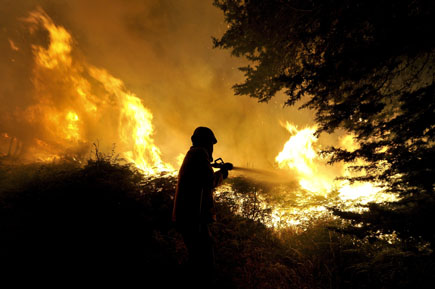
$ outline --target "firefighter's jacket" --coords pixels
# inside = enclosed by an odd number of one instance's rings
[[[172,219],[179,228],[195,226],[202,224],[207,224],[216,220],[213,192],[215,187],[221,184],[223,179],[223,175],[220,171],[214,172],[210,164],[210,158],[207,151],[203,147],[192,146],[185,156],[183,163],[179,171],[178,180],[175,196]]]

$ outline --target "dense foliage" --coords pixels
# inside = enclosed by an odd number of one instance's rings
[[[171,176],[145,177],[131,167],[117,164],[104,158],[90,161],[83,167],[74,163],[36,164],[21,166],[0,166],[0,261],[2,265],[2,279],[5,283],[9,277],[19,275],[12,280],[17,284],[22,281],[31,282],[33,286],[53,283],[59,286],[77,284],[113,285],[121,280],[123,288],[133,287],[128,284],[134,281],[134,287],[142,286],[146,288],[173,288],[182,286],[185,277],[186,251],[180,236],[174,229],[170,220],[174,192],[175,178]],[[254,204],[249,205],[250,200],[255,203],[255,198],[248,197],[244,199],[244,209],[240,210],[235,199],[223,192],[217,200],[218,220],[212,228],[216,243],[217,274],[220,288],[257,289],[274,288],[432,288],[435,264],[433,257],[402,252],[398,247],[382,242],[366,243],[327,229],[335,221],[329,220],[319,220],[303,231],[292,228],[276,231],[268,228],[258,221],[267,216],[267,211],[262,211]],[[253,186],[249,181],[235,180],[235,194],[248,194]]]
[[[303,0],[215,0],[214,4],[223,11],[229,29],[218,39],[214,39],[215,47],[230,49],[234,56],[246,56],[251,64],[240,69],[245,73],[245,81],[234,86],[236,94],[247,95],[266,101],[282,90],[288,97],[285,105],[293,105],[300,100],[304,102],[300,107],[314,109],[319,127],[318,133],[326,132],[330,133],[340,128],[354,135],[360,147],[353,150],[334,148],[329,149],[331,163],[342,161],[352,163],[355,174],[348,179],[352,181],[368,181],[376,183],[397,196],[400,201],[387,204],[371,204],[368,214],[350,214],[336,210],[335,213],[358,224],[352,231],[362,236],[371,236],[394,232],[411,245],[429,242],[435,247],[435,207],[434,180],[435,102],[434,79],[435,39],[432,34],[435,22],[433,1],[415,0],[358,1],[350,0]]]

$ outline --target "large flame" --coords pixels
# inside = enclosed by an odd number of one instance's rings
[[[89,70],[90,74],[104,86],[107,91],[116,96],[120,108],[119,131],[120,140],[127,149],[122,155],[129,161],[135,163],[137,167],[148,173],[155,173],[161,171],[174,170],[169,164],[164,163],[161,159],[161,153],[158,147],[154,145],[152,120],[153,116],[150,110],[144,107],[140,99],[131,92],[125,91],[122,81],[111,76],[107,71],[91,67]]]
[[[27,149],[29,155],[40,160],[50,160],[68,151],[73,151],[97,141],[99,137],[107,137],[115,143],[122,157],[147,173],[154,173],[164,170],[172,170],[171,166],[162,161],[160,151],[153,141],[152,112],[143,105],[140,98],[126,89],[123,82],[105,70],[88,64],[83,58],[74,54],[73,47],[74,40],[68,31],[63,27],[55,24],[52,20],[41,8],[29,14],[25,21],[29,23],[31,32],[41,29],[47,32],[49,42],[47,46],[36,45],[32,46],[34,56],[33,81],[35,91],[34,104],[26,109],[23,114],[30,125],[38,130],[38,135],[31,143]]]
[[[153,174],[174,169],[162,160],[161,152],[154,141],[153,113],[143,103],[141,99],[126,88],[122,80],[112,75],[106,70],[89,64],[74,48],[75,41],[69,32],[63,27],[55,24],[45,12],[39,9],[30,13],[26,21],[29,25],[31,31],[42,30],[48,34],[48,45],[32,45],[34,60],[32,79],[34,90],[34,104],[15,113],[24,119],[32,130],[28,139],[21,139],[8,131],[0,132],[0,140],[3,145],[8,147],[8,155],[26,154],[33,160],[51,161],[69,152],[74,155],[89,149],[91,143],[100,140],[116,143],[116,151],[126,160],[134,164],[146,173]],[[298,224],[303,217],[327,210],[322,205],[304,206],[317,196],[326,196],[335,191],[344,203],[357,201],[363,202],[389,200],[392,196],[385,196],[377,185],[370,183],[350,184],[344,181],[336,181],[335,176],[349,174],[344,164],[332,170],[320,156],[318,140],[314,133],[317,127],[308,127],[300,129],[288,122],[285,126],[291,135],[276,159],[277,165],[295,175],[301,189],[296,194],[300,208],[292,207],[287,210],[276,208],[273,212],[275,222],[281,222],[284,217],[287,224]],[[341,144],[344,148],[353,149],[357,147],[352,136],[346,136],[341,139]],[[17,51],[21,49],[9,38],[10,49]],[[177,158],[178,164],[182,162],[184,155],[180,154]],[[288,217],[298,215],[299,219]]]
[[[308,192],[326,196],[333,190],[338,191],[340,199],[344,201],[352,201],[356,200],[360,203],[365,203],[375,201],[380,201],[391,200],[391,196],[382,194],[379,184],[367,183],[357,183],[351,184],[347,181],[339,181],[335,180],[337,175],[330,173],[332,167],[327,165],[325,160],[320,155],[320,149],[316,145],[318,139],[315,135],[316,127],[314,126],[298,130],[296,126],[287,122],[286,127],[291,135],[290,139],[286,142],[283,149],[277,156],[275,160],[280,168],[288,169],[297,176],[301,188]],[[340,146],[349,150],[355,150],[357,146],[352,135],[348,135],[341,138]],[[351,176],[347,165],[341,165],[341,175]]]
[[[275,160],[280,168],[288,168],[295,172],[299,180],[299,183],[302,188],[311,192],[326,192],[332,190],[332,182],[319,173],[320,158],[313,146],[318,140],[314,134],[316,130],[315,126],[306,128],[299,131],[296,126],[286,122],[286,128],[292,135],[285,145],[282,151],[278,155]]]

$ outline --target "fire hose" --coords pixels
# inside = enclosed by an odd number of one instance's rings
[[[271,171],[266,170],[249,168],[237,166],[234,166],[232,163],[224,162],[222,158],[218,158],[212,163],[211,164],[212,167],[220,169],[233,170],[235,170],[248,173],[259,174],[267,176],[277,176],[277,174]]]

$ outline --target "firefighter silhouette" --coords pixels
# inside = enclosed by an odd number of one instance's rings
[[[205,285],[210,282],[213,283],[215,279],[214,272],[215,263],[214,258],[213,239],[210,230],[209,225],[216,220],[215,208],[213,194],[214,188],[220,185],[224,179],[228,177],[228,171],[232,169],[232,164],[228,163],[224,164],[218,171],[214,172],[211,165],[212,160],[213,146],[217,141],[211,129],[204,127],[197,127],[191,138],[192,144],[184,159],[179,172],[172,217],[177,229],[181,234],[188,251],[189,257],[189,265],[191,278],[205,288],[211,284]]]

